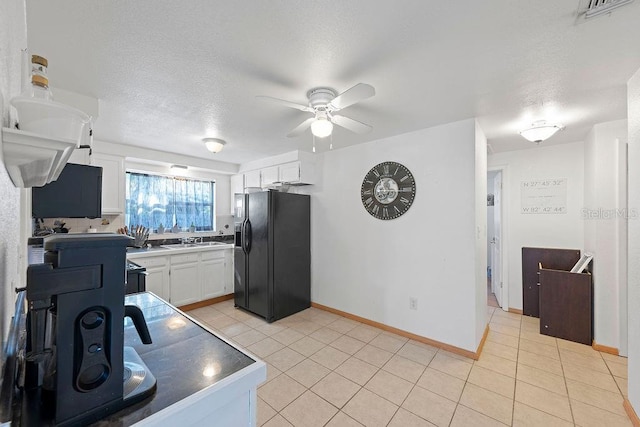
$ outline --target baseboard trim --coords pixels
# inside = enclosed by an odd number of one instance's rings
[[[208,306],[214,304],[228,300],[233,299],[234,295],[233,293],[214,298],[201,301],[194,303],[181,306],[177,308],[183,311],[187,311]]]
[[[517,309],[509,307],[508,312],[514,313],[516,314],[523,315],[523,310],[521,309]]]
[[[603,345],[597,344],[595,340],[593,340],[592,343],[592,347],[594,350],[614,355],[618,356],[620,351],[616,348]]]
[[[630,402],[627,398],[624,398],[623,405],[624,409],[628,416],[634,426],[635,427],[640,427],[640,419],[634,409]]]
[[[489,325],[490,324],[487,324],[484,331],[483,336],[476,352],[476,357],[473,359],[478,360],[481,354],[490,330]]]
[[[489,331],[488,324],[485,330],[484,335],[476,352],[474,352],[444,343],[425,337],[408,332],[391,326],[368,319],[359,316],[317,303],[311,301],[311,306],[318,309],[336,314],[342,317],[372,326],[398,335],[454,353],[477,361]]]

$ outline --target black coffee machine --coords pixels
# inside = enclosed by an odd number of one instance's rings
[[[28,303],[25,383],[21,421],[21,425],[85,425],[148,397],[156,391],[156,380],[132,347],[124,347],[124,317],[131,317],[143,343],[150,344],[151,340],[142,311],[136,306],[124,306],[126,246],[132,246],[133,238],[118,234],[70,234],[47,237],[44,241],[44,263],[28,266],[26,291]]]

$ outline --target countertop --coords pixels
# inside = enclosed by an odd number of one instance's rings
[[[143,345],[130,319],[125,318],[125,345],[131,346],[136,350],[157,380],[157,391],[151,398],[122,410],[94,424],[94,426],[126,426],[131,425],[205,389],[214,388],[223,381],[227,383],[243,371],[254,370],[262,370],[266,373],[265,364],[218,337],[181,312],[151,293],[146,292],[126,296],[125,303],[138,305],[143,311],[153,342],[149,345]]]
[[[169,245],[172,247],[160,246],[153,246],[150,248],[128,248],[127,253],[127,258],[132,259],[164,255],[168,255],[182,253],[194,252],[214,250],[232,249],[235,245],[232,243],[227,243],[217,242],[213,244],[183,245]]]

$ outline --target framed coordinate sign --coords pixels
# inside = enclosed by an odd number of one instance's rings
[[[373,167],[365,176],[361,186],[361,200],[366,211],[375,218],[383,220],[389,220],[397,218],[403,215],[411,206],[415,198],[416,188],[415,180],[411,172],[404,165],[391,161],[387,161],[379,164]]]

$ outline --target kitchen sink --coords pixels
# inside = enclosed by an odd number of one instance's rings
[[[135,247],[131,247],[127,248],[127,253],[138,253],[149,252],[168,249],[168,248],[161,246],[152,246],[151,248],[145,247],[139,248]]]

